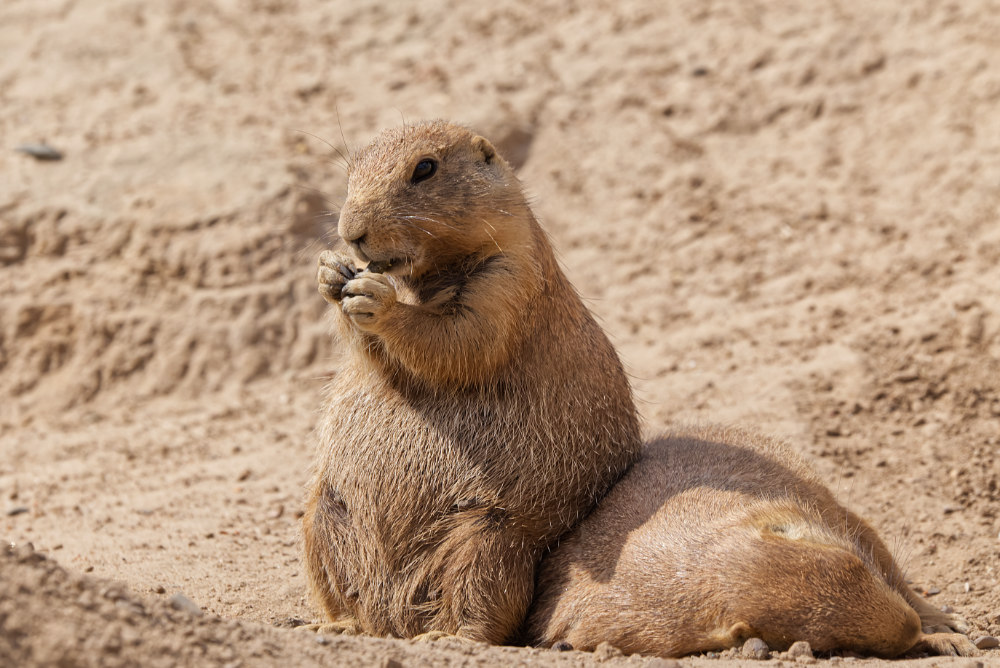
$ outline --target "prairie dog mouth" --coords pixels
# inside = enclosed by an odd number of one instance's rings
[[[395,267],[400,266],[404,261],[400,259],[394,258],[387,260],[374,260],[369,263],[366,268],[367,271],[375,273],[384,273]]]

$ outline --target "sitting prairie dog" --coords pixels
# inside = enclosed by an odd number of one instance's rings
[[[642,457],[602,501],[596,510],[554,548],[540,566],[536,598],[525,627],[525,636],[539,646],[568,641],[575,649],[590,650],[605,641],[625,652],[672,657],[738,646],[751,637],[762,638],[772,650],[786,650],[794,641],[806,640],[815,651],[846,650],[892,657],[913,650],[944,654],[974,655],[978,651],[964,633],[969,626],[959,617],[942,613],[913,592],[883,542],[871,527],[840,504],[796,455],[772,441],[737,430],[709,429],[650,441]]]
[[[558,266],[547,238],[533,215],[511,168],[487,140],[462,127],[439,121],[385,131],[354,157],[337,231],[349,249],[322,253],[318,275],[319,291],[332,305],[344,358],[330,386],[322,420],[314,475],[303,521],[306,566],[314,596],[336,629],[403,638],[440,632],[493,643],[503,642],[520,626],[532,597],[537,563],[550,544],[580,520],[638,456],[642,440],[630,388],[615,351]]]

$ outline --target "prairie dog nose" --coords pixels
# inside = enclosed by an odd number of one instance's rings
[[[359,217],[350,215],[342,211],[338,227],[338,232],[343,240],[354,245],[360,244],[366,235],[367,231],[367,227]]]

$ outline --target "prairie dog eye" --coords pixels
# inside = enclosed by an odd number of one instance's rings
[[[437,167],[437,163],[434,159],[423,159],[417,163],[411,178],[411,183],[415,184],[430,178],[436,173]]]

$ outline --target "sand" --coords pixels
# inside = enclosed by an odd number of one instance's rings
[[[440,117],[466,122],[493,139],[515,164],[572,280],[605,326],[632,376],[648,432],[690,423],[732,423],[785,438],[814,465],[841,500],[879,527],[918,589],[969,618],[975,636],[1000,634],[1000,19],[997,2],[561,2],[322,2],[318,0],[173,0],[3,0],[0,14],[0,539],[18,547],[0,557],[0,665],[244,665],[345,663],[466,665],[643,663],[634,657],[358,638],[321,638],[285,627],[319,617],[306,595],[298,528],[323,384],[336,370],[336,349],[314,281],[316,257],[330,243],[346,181],[339,152],[357,149],[379,130],[409,120]],[[62,160],[41,161],[14,148],[40,142],[60,151]],[[965,660],[914,659],[904,665],[976,665]],[[201,617],[170,605],[178,592],[202,611]],[[701,658],[683,664],[722,666],[726,661]],[[977,661],[1000,661],[997,649]]]

